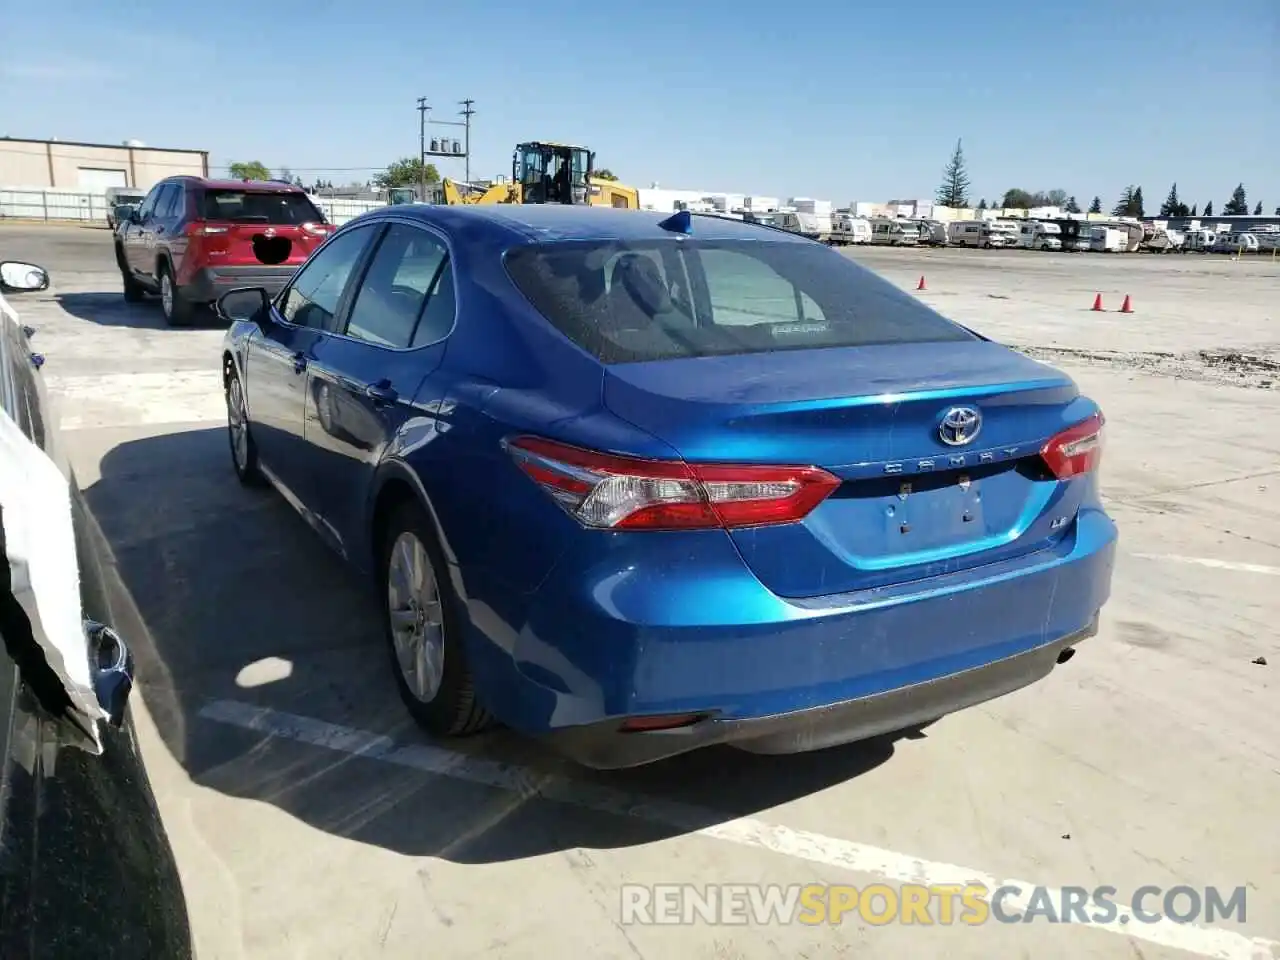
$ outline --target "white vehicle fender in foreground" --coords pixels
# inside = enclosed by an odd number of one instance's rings
[[[23,610],[48,663],[62,682],[76,716],[67,718],[83,731],[88,741],[80,745],[99,755],[103,749],[99,721],[109,718],[95,695],[81,603],[79,570],[68,480],[53,461],[24,434],[8,413],[0,410],[0,512],[13,595]]]

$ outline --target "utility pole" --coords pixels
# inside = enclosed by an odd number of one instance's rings
[[[471,117],[475,115],[473,108],[474,99],[465,99],[459,103],[464,107],[460,114],[464,117],[465,137],[465,145],[464,149],[465,157],[465,180],[470,183],[470,137]]]
[[[420,114],[420,168],[419,201],[426,202],[426,138],[425,134],[426,116],[430,108],[427,104],[427,98],[421,96],[417,101],[417,108]]]

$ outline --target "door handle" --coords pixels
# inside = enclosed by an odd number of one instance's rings
[[[376,403],[394,403],[398,397],[398,392],[391,386],[389,381],[384,379],[372,384],[368,384],[365,388],[365,395]]]
[[[307,366],[307,358],[302,352],[297,352],[292,355],[294,372],[299,375],[304,372]]]

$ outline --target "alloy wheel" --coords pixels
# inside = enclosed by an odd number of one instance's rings
[[[387,574],[387,598],[390,626],[397,661],[404,683],[417,701],[429,704],[438,694],[444,675],[444,627],[440,591],[428,553],[423,543],[413,532],[405,531],[396,540],[391,551]]]
[[[242,387],[238,377],[232,376],[227,391],[228,427],[235,466],[238,472],[243,473],[248,467],[248,424],[245,412]]]

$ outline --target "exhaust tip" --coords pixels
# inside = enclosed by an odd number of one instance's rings
[[[1056,663],[1060,665],[1064,664],[1074,657],[1076,651],[1074,647],[1068,647],[1059,652]]]

